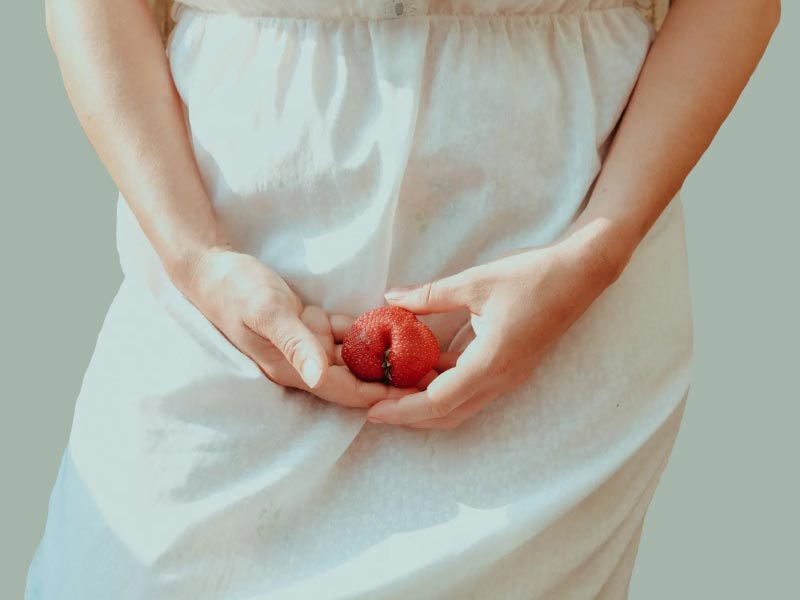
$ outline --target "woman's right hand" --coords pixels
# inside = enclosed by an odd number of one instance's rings
[[[396,398],[419,391],[415,388],[401,389],[379,383],[361,381],[342,363],[340,350],[336,347],[353,319],[345,315],[329,315],[318,306],[305,306],[299,297],[279,275],[253,256],[237,252],[228,248],[218,247],[205,252],[195,261],[183,279],[182,292],[231,343],[256,363],[269,379],[281,385],[306,390],[324,400],[351,407],[368,407],[384,399]]]

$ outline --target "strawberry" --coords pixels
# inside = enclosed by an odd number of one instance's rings
[[[440,352],[438,342],[432,331],[409,310],[396,306],[387,306],[371,310],[359,316],[345,335],[342,344],[342,358],[349,368],[359,379],[367,381],[381,381],[399,387],[412,387],[436,365]]]

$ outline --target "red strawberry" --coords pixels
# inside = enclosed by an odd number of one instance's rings
[[[383,381],[397,387],[412,387],[436,365],[440,352],[438,342],[432,331],[410,311],[402,307],[388,306],[371,310],[359,316],[344,337],[342,345],[342,358],[352,372],[360,379],[367,381]]]

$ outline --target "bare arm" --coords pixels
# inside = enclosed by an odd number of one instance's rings
[[[779,0],[676,0],[649,54],[585,210],[560,239],[544,247],[522,248],[505,257],[408,290],[390,290],[386,301],[419,313],[441,312],[468,306],[475,335],[451,369],[445,371],[422,392],[394,401],[384,401],[370,408],[367,417],[418,428],[453,428],[482,409],[487,403],[530,378],[549,348],[621,273],[639,243],[678,190],[715,135],[754,70],[780,17]]]
[[[46,25],[50,41],[58,59],[66,91],[79,121],[104,165],[117,185],[176,285],[184,287],[188,268],[204,250],[227,243],[220,236],[211,204],[204,190],[183,118],[180,99],[174,84],[156,23],[145,0],[46,0]]]
[[[591,240],[588,247],[599,250],[609,267],[612,281],[620,274],[638,244],[675,194],[708,146],[735,103],[761,58],[780,17],[780,0],[677,0],[673,4],[647,58],[587,207],[568,232],[568,236],[578,232],[577,239]]]
[[[176,287],[220,330],[231,343],[254,361],[269,378],[278,384],[312,391],[322,399],[348,406],[364,407],[388,397],[396,397],[408,392],[380,384],[359,382],[341,362],[335,348],[352,320],[348,315],[328,315],[318,306],[304,306],[300,298],[275,271],[254,258],[237,252],[220,233],[212,203],[206,193],[184,121],[181,99],[177,92],[155,20],[145,0],[46,0],[46,25],[51,44],[57,56],[68,97],[87,136],[130,207]]]

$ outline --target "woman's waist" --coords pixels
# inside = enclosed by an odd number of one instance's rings
[[[232,14],[243,16],[319,20],[377,20],[427,17],[431,18],[542,17],[571,14],[578,15],[588,12],[636,8],[647,10],[652,0],[305,0],[298,2],[291,0],[176,0],[173,6],[173,18],[177,21],[183,10],[197,10],[211,13]]]

